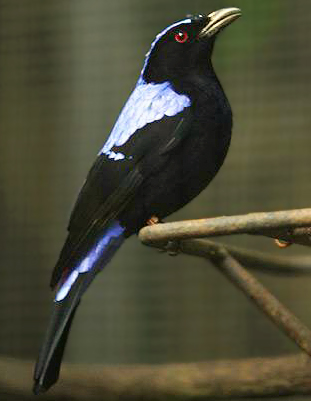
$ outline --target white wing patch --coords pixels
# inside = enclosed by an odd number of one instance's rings
[[[126,157],[121,153],[116,153],[111,150],[114,146],[123,146],[135,132],[149,123],[159,120],[165,116],[173,116],[180,112],[185,108],[190,106],[191,102],[189,97],[185,95],[176,93],[172,88],[169,82],[165,82],[160,84],[146,83],[139,81],[124,107],[111,132],[106,143],[100,152],[106,154],[110,158],[116,160],[124,159]]]

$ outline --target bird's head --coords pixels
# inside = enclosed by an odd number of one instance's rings
[[[171,25],[158,34],[152,44],[149,52],[147,53],[144,66],[141,75],[141,79],[147,83],[158,83],[166,81],[174,82],[192,73],[197,70],[206,67],[210,63],[214,42],[218,33],[241,15],[240,9],[236,8],[225,8],[213,12],[206,16],[202,15],[190,16],[187,18]]]

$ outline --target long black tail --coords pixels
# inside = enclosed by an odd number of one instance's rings
[[[121,236],[111,240],[105,249],[100,261],[89,271],[85,273],[80,273],[68,294],[62,301],[55,302],[50,320],[40,353],[35,368],[33,393],[38,394],[47,390],[58,380],[62,359],[70,329],[75,313],[80,302],[81,297],[98,272],[108,263],[114,254],[121,245],[125,237]]]
[[[58,380],[61,363],[71,325],[76,311],[79,304],[78,300],[72,298],[73,293],[78,294],[79,290],[72,289],[64,301],[54,304],[52,313],[40,353],[36,365],[34,375],[34,382],[33,392],[36,394],[47,390]],[[79,277],[74,286],[78,286],[83,277]]]

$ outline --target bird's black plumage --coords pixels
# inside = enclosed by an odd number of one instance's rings
[[[51,286],[57,290],[52,316],[35,369],[35,393],[44,391],[54,384],[58,377],[62,357],[72,320],[82,295],[95,276],[109,261],[126,237],[138,232],[153,215],[161,219],[182,207],[202,191],[213,178],[223,163],[230,143],[232,122],[231,108],[212,67],[211,58],[216,34],[241,14],[237,8],[218,10],[208,16],[194,16],[173,24],[160,33],[152,44],[136,86],[120,115],[107,141],[94,163],[81,190],[70,219],[67,238],[52,276]]]

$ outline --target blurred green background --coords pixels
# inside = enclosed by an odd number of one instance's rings
[[[63,241],[70,210],[91,163],[109,133],[120,110],[136,82],[146,53],[154,36],[169,24],[191,13],[208,13],[224,6],[236,6],[242,9],[244,16],[219,36],[214,55],[214,65],[229,98],[234,112],[234,130],[231,148],[223,168],[207,190],[169,220],[176,220],[292,208],[309,207],[311,194],[311,111],[311,2],[307,0],[209,0],[143,0],[52,0],[0,0],[0,259],[1,269],[0,292],[0,354],[34,359],[37,354],[48,319],[52,297],[48,287],[49,278]],[[100,362],[107,363],[186,361],[284,354],[297,351],[296,347],[232,285],[204,261],[184,256],[173,258],[141,245],[137,238],[130,238],[85,296],[73,327],[65,359],[72,362]],[[260,279],[311,328],[311,278],[282,278],[259,275]],[[299,246],[279,251],[271,240],[242,237],[226,238],[227,242],[286,255],[308,252]]]

